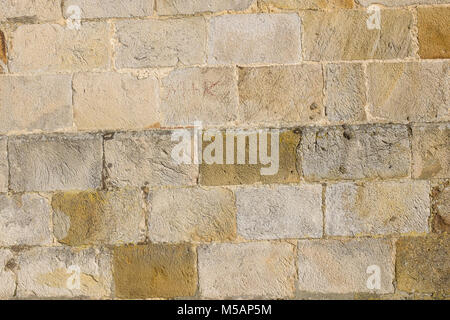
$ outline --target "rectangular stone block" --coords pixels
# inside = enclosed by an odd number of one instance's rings
[[[74,94],[73,98],[74,104],[74,118],[75,124],[79,130],[132,129],[139,129],[159,126],[162,119],[159,106],[159,87],[158,80],[153,76],[143,79],[139,79],[130,74],[116,73],[111,73],[78,73],[74,75],[73,84]]]
[[[396,178],[409,176],[411,159],[410,146],[407,127],[400,125],[368,126],[364,126],[309,128],[305,129],[302,134],[302,141],[299,147],[303,176],[308,180],[318,180],[327,179],[334,180],[343,179]]]
[[[445,232],[450,233],[450,180],[444,180],[433,187],[431,194],[432,196],[432,204],[433,222],[432,220],[433,231],[439,233]]]
[[[424,5],[440,4],[444,4],[449,3],[449,0],[358,0],[359,3],[363,6],[369,6],[375,4],[379,5],[380,4],[384,6],[393,6],[391,7],[400,6]]]
[[[9,68],[11,72],[40,72],[71,71],[104,70],[109,68],[111,51],[109,25],[105,22],[83,22],[79,30],[73,29],[57,24],[31,24],[21,25],[11,34],[12,44],[9,53]]]
[[[394,278],[394,248],[390,240],[378,239],[356,239],[352,240],[302,240],[298,242],[298,287],[300,291],[318,293],[333,293],[337,294],[370,292],[380,294],[394,292],[393,282]]]
[[[354,7],[354,0],[301,0],[260,0],[262,5],[269,8],[273,7],[281,9],[288,9],[292,10],[303,9],[336,9],[343,8],[348,9]]]
[[[325,87],[325,103],[327,118],[332,122],[347,122],[363,121],[366,119],[365,106],[367,102],[364,69],[361,63],[346,63],[344,64],[326,64]]]
[[[153,1],[149,0],[130,0],[126,1],[120,0],[63,0],[63,10],[65,18],[69,18],[71,14],[70,7],[73,6],[78,6],[81,10],[81,19],[105,18],[122,17],[124,18],[153,16]]]
[[[7,249],[0,249],[0,299],[6,299],[11,298],[14,296],[16,288],[16,277],[14,273],[15,262],[13,252]]]
[[[439,125],[413,126],[412,130],[413,134],[412,141],[413,166],[412,171],[413,178],[425,179],[436,178],[450,178],[450,124],[441,124]]]
[[[266,63],[293,63],[301,61],[301,25],[299,15],[292,13],[288,14],[250,14],[228,15],[218,16],[211,18],[209,29],[208,46],[208,64],[243,64]]]
[[[19,267],[17,272],[18,280],[17,295],[21,298],[60,298],[87,297],[95,299],[110,297],[112,284],[111,261],[110,253],[105,249],[71,249],[67,247],[52,247],[48,248],[33,248],[22,252],[18,255],[17,262]]]
[[[73,123],[71,75],[50,75],[28,76],[5,76],[0,76],[0,124],[0,133],[28,132],[37,130],[52,131],[72,128]]]
[[[49,200],[43,196],[36,194],[16,194],[12,195],[0,194],[0,246],[5,247],[9,246],[32,245],[50,245],[53,239],[50,228],[51,222],[51,210]]]
[[[450,291],[450,238],[447,234],[440,237],[416,237],[402,238],[397,241],[396,248],[396,278],[398,290],[409,292],[425,293],[446,294]]]
[[[55,236],[60,243],[73,246],[104,244],[117,244],[136,243],[145,240],[145,214],[143,196],[139,189],[124,189],[113,191],[95,191],[73,192],[57,193],[52,197],[53,219],[53,229]]]
[[[345,183],[332,184],[326,187],[326,200],[325,231],[327,235],[336,236],[386,235],[393,234],[418,233],[429,233],[428,221],[430,214],[430,187],[427,181],[403,181],[401,182],[377,182],[361,184]]]
[[[29,191],[81,190],[99,188],[101,184],[102,172],[102,140],[100,136],[94,135],[71,135],[65,136],[54,135],[50,136],[28,136],[13,138],[8,141],[9,149],[11,184],[11,189],[18,192]]]
[[[415,121],[419,122],[438,121],[448,121],[450,118],[449,108],[450,98],[450,75],[449,70],[450,64],[447,62],[410,62],[406,63],[370,63],[367,68],[369,92],[369,111],[371,115],[377,119],[388,121]]]
[[[226,243],[203,246],[198,249],[199,279],[199,290],[202,297],[217,299],[226,298],[250,298],[254,297],[275,298],[288,298],[293,296],[295,288],[294,282],[295,276],[294,245],[282,242],[271,243],[267,242],[256,242],[254,243],[242,243],[236,244]]]
[[[195,121],[201,121],[206,125],[222,125],[236,120],[238,103],[238,94],[235,68],[187,68],[173,70],[167,77],[162,78],[161,99],[161,109],[164,111],[165,119],[164,123],[169,126],[192,126]]]
[[[60,0],[0,0],[0,6],[2,9],[0,12],[0,21],[4,21],[6,20],[11,22],[20,21],[32,21],[39,20],[43,21],[56,20],[61,18],[61,11]]]
[[[199,0],[156,0],[157,14],[162,15],[194,14],[204,12],[214,12],[227,11],[231,10],[236,11],[244,10],[250,7],[256,0],[211,0],[207,1]]]
[[[411,32],[413,25],[413,14],[407,10],[387,10],[381,10],[380,29],[368,27],[368,21],[373,13],[359,10],[308,11],[302,12],[303,43],[305,60],[319,61],[328,60],[353,60],[376,59],[390,59],[412,57],[414,56],[413,38]]]
[[[200,165],[200,172],[199,183],[203,185],[236,185],[262,183],[266,184],[277,183],[294,183],[299,182],[300,178],[297,169],[297,160],[296,149],[300,142],[300,133],[288,130],[280,130],[274,129],[274,131],[267,130],[262,133],[258,130],[240,130],[225,132],[221,131],[223,138],[223,155],[222,164],[216,163],[209,164],[204,161]],[[266,164],[262,162],[261,150],[266,150],[271,162]],[[211,142],[205,141],[205,134],[203,137],[203,154],[208,153]],[[256,139],[264,147],[260,148],[251,148],[251,141],[256,141],[252,139]],[[278,153],[275,149],[272,154],[272,139],[278,139]],[[231,151],[227,151],[227,141],[234,141],[234,153]],[[233,164],[227,164],[227,152],[231,153],[234,159]],[[267,137],[267,144],[261,143],[262,137]],[[245,161],[239,162],[239,155],[245,156]],[[253,157],[257,160],[254,164],[250,162]],[[228,150],[233,150],[230,146]],[[219,131],[217,136],[220,136]]]
[[[419,51],[420,57],[424,59],[432,59],[439,58],[443,59],[450,58],[450,25],[448,19],[450,12],[450,7],[426,7],[417,9],[418,29]]]
[[[236,189],[237,220],[238,234],[246,239],[253,239],[257,240],[268,239],[299,238],[320,238],[323,233],[322,194],[322,186],[319,184],[313,185],[303,184],[299,186],[284,186],[282,185],[240,188]]]
[[[172,153],[178,144],[172,140],[172,131],[161,130],[159,131],[148,131],[136,133],[116,133],[113,138],[105,140],[105,161],[107,168],[107,184],[114,187],[135,186],[139,187],[148,186],[166,186],[189,185],[196,185],[198,174],[198,165],[192,164],[178,164],[172,157]]]
[[[7,152],[7,138],[5,137],[1,137],[0,135],[0,192],[7,192],[8,190],[9,170]]]
[[[193,296],[197,290],[197,256],[194,248],[187,244],[172,245],[154,244],[149,245],[129,246],[116,247],[114,251],[113,270],[115,286],[115,294],[118,298],[131,299],[158,298],[186,297]]]
[[[172,66],[180,65],[184,66],[204,64],[206,59],[205,47],[206,45],[206,23],[203,17],[193,17],[192,18],[161,20],[147,20],[119,21],[115,23],[117,45],[116,46],[115,62],[117,68],[142,68]]]
[[[149,198],[151,208],[148,221],[149,239],[154,242],[177,242],[200,241],[202,242],[234,240],[236,236],[236,213],[235,200],[233,192],[224,188],[201,188],[196,187],[192,188],[159,189],[151,192]]]
[[[323,96],[323,77],[321,65],[303,64],[305,65],[287,66],[277,66],[253,68],[239,68],[239,92],[240,104],[239,108],[240,120],[246,123],[265,123],[273,125],[275,123],[297,123],[301,124],[314,123],[320,121],[324,117]]]

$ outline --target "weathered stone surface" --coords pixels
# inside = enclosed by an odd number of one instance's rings
[[[367,68],[369,92],[369,111],[373,117],[388,121],[442,121],[450,119],[449,109],[450,95],[450,75],[449,70],[450,64],[447,62],[410,62],[406,63],[370,63]]]
[[[343,183],[328,185],[326,191],[325,231],[327,235],[338,236],[373,235],[398,234],[415,232],[420,233],[425,233],[429,231],[428,224],[430,213],[430,187],[427,181],[406,181],[402,182],[376,182],[359,185],[352,183]]]
[[[263,6],[272,7],[283,9],[331,9],[344,8],[348,9],[354,7],[354,0],[261,0],[261,3]]]
[[[298,270],[299,274],[298,281],[298,286],[300,291],[320,293],[337,293],[341,294],[362,292],[391,293],[394,291],[393,283],[394,277],[394,249],[390,240],[378,239],[357,239],[353,240],[301,240],[298,244],[299,259]],[[369,266],[375,266],[379,267],[380,285],[380,289],[369,289],[367,285],[369,279],[373,271],[370,270]]]
[[[437,178],[450,178],[450,124],[441,124],[439,125],[417,126],[413,127],[412,149],[413,153],[413,167],[412,171],[413,177],[422,179]]]
[[[36,194],[25,194],[21,195],[17,194],[9,196],[0,194],[0,246],[4,247],[9,246],[32,245],[48,245],[52,243],[52,238],[50,229],[51,221],[51,211],[48,199]]]
[[[78,6],[81,10],[81,19],[120,17],[144,17],[153,15],[153,1],[145,0],[130,0],[126,1],[118,0],[63,0],[63,11],[66,18],[70,17],[71,14],[68,10],[70,6]]]
[[[361,64],[348,63],[350,64],[328,64],[326,67],[325,83],[326,97],[326,113],[329,120],[333,122],[343,122],[362,121],[366,119],[365,106],[367,101],[366,94],[365,79],[363,67]]]
[[[432,205],[434,217],[433,220],[433,230],[439,232],[446,232],[450,234],[450,180],[448,180],[433,188],[432,193]]]
[[[411,31],[413,24],[413,15],[407,10],[388,10],[381,10],[381,19],[380,30],[367,28],[367,21],[372,14],[364,11],[356,10],[310,11],[305,11],[302,15],[302,25],[304,53],[305,60],[319,61],[324,60],[352,60],[375,59],[389,59],[410,57],[414,55]]]
[[[197,274],[196,265],[197,257],[194,248],[185,244],[173,245],[152,244],[147,245],[116,247],[114,251],[113,270],[115,286],[116,296],[120,298],[132,299],[141,298],[159,298],[182,297],[192,296],[196,293],[197,287]]]
[[[8,20],[12,22],[17,21],[26,20],[24,21],[45,20],[43,21],[56,20],[61,18],[61,13],[60,0],[0,0],[0,6],[2,9],[0,13],[0,21]]]
[[[203,12],[217,12],[229,10],[238,11],[247,9],[256,0],[211,0],[207,1],[199,0],[156,0],[157,14],[162,15],[193,14]]]
[[[236,216],[235,199],[232,191],[223,188],[186,188],[164,189],[152,191],[149,198],[151,207],[148,221],[149,237],[151,241],[156,242],[220,241],[234,240],[236,236]]]
[[[33,136],[8,139],[11,182],[11,189],[15,191],[41,191],[93,189],[101,186],[102,160],[102,141],[100,136],[94,135],[71,135],[67,136]]]
[[[6,249],[0,249],[0,298],[3,299],[12,298],[15,292],[16,284],[16,278],[13,270],[11,270],[15,263],[14,264],[13,254],[10,250]]]
[[[37,76],[0,76],[0,133],[38,130],[53,131],[72,127],[72,100],[71,75],[41,75]]]
[[[450,238],[447,234],[440,237],[418,237],[402,238],[397,241],[396,256],[396,272],[397,288],[402,291],[424,293],[448,293],[450,290]]]
[[[6,137],[0,137],[0,192],[7,192],[8,190],[8,181],[9,171],[7,153],[7,141]]]
[[[419,53],[420,57],[425,59],[444,58],[450,58],[450,26],[448,22],[448,18],[450,14],[450,7],[430,7],[426,8],[418,8],[417,14],[418,16],[418,28],[419,32],[418,36],[419,42]]]
[[[9,67],[11,72],[41,72],[64,71],[78,71],[98,69],[105,69],[109,67],[110,52],[109,27],[106,22],[84,22],[79,30],[72,30],[64,26],[57,24],[43,24],[21,25],[12,33],[12,45],[9,54]]]
[[[8,71],[6,66],[7,64],[7,46],[6,39],[4,34],[0,29],[0,73]]]
[[[321,65],[317,65],[305,64],[306,65],[265,67],[253,68],[239,68],[239,76],[240,120],[249,123],[272,123],[276,122],[293,123],[310,123],[315,122],[323,118],[324,111],[323,104],[323,78]]]
[[[162,79],[161,100],[161,108],[164,112],[165,116],[165,124],[173,126],[180,125],[193,125],[196,120],[201,121],[205,124],[222,124],[236,120],[238,101],[237,84],[235,78],[235,68],[188,68],[174,70],[166,77]]]
[[[208,42],[208,64],[241,64],[264,63],[294,63],[301,61],[301,25],[299,15],[290,13],[288,14],[260,14],[228,15],[213,17],[210,22]]]
[[[308,128],[303,131],[302,141],[298,151],[301,158],[301,164],[304,177],[309,180],[332,179],[351,179],[407,177],[410,171],[410,147],[407,127],[400,125],[388,125],[384,126],[365,126],[314,128]]]
[[[299,186],[269,186],[238,188],[236,192],[237,218],[238,234],[246,239],[255,239],[259,240],[264,239],[301,238],[318,238],[322,236],[323,223],[322,208],[322,187],[320,184],[314,185],[309,185],[303,184]]]
[[[226,164],[226,136],[232,137],[223,132],[224,154],[223,164],[208,164],[204,162],[200,165],[200,174],[199,183],[203,185],[229,185],[252,184],[260,182],[265,184],[276,183],[292,183],[299,182],[300,178],[296,168],[296,163],[297,159],[296,150],[300,142],[300,134],[293,131],[283,131],[279,130],[279,137],[278,170],[274,174],[262,175],[261,168],[269,168],[276,169],[276,161],[272,164],[262,164],[260,160],[255,164],[250,164],[249,157],[249,140],[247,137],[245,147],[246,159],[245,164],[238,164],[235,151],[235,159],[234,164]],[[259,132],[249,130],[248,132],[240,131],[234,132],[235,149],[239,147],[236,137],[240,135],[244,136],[249,134],[255,136]],[[271,149],[271,141],[272,133],[268,130],[267,137],[267,154],[272,156]],[[211,142],[204,142],[203,146],[205,147]]]
[[[55,236],[61,243],[74,246],[97,244],[117,244],[136,243],[145,239],[145,216],[143,198],[140,189],[123,189],[116,191],[91,191],[58,193],[54,195],[52,199],[53,217],[53,228]]]
[[[380,4],[386,6],[402,6],[417,5],[438,4],[442,4],[449,3],[449,0],[357,0],[360,4],[364,6],[368,6],[374,4]]]
[[[111,293],[112,280],[111,269],[111,260],[110,253],[104,249],[82,249],[75,250],[65,247],[55,247],[51,248],[34,248],[20,253],[17,260],[18,267],[18,285],[17,292],[19,297],[74,297],[85,296],[93,298],[102,298],[109,297]]]
[[[134,76],[130,74],[114,73],[79,73],[74,75],[73,83],[74,95],[74,120],[77,128],[81,130],[88,129],[137,129],[158,126],[162,120],[162,116],[159,109],[159,85],[157,79],[151,76],[144,79],[138,79]]]
[[[283,298],[292,297],[294,292],[295,267],[294,254],[294,246],[290,244],[281,242],[274,243],[266,242],[257,242],[253,243],[227,244],[214,244],[198,248],[199,272],[199,288],[201,296],[209,298],[244,297],[250,297],[263,296],[267,298]]]
[[[145,20],[123,21],[115,22],[117,39],[116,54],[116,66],[119,68],[141,68],[161,66],[194,65],[205,63],[206,29],[206,23],[203,17],[192,17],[194,18],[159,20]]]
[[[107,166],[108,176],[107,182],[109,186],[120,187],[130,185],[139,187],[146,186],[195,185],[198,175],[198,165],[192,164],[178,164],[173,160],[171,154],[177,142],[171,142],[171,131],[159,130],[161,131],[150,131],[135,133],[121,133],[115,134],[113,138],[105,141],[105,161]]]

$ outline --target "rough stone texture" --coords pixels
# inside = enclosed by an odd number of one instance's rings
[[[236,211],[234,193],[224,188],[195,188],[180,188],[165,190],[164,189],[152,191],[149,198],[151,207],[148,221],[149,237],[152,242],[177,242],[200,241],[204,242],[213,241],[221,241],[234,240],[236,236]]]
[[[0,29],[0,73],[6,72],[7,58],[7,46],[6,39],[4,34]]]
[[[450,178],[450,124],[440,124],[442,125],[430,126],[417,126],[413,127],[412,149],[413,155],[413,167],[412,171],[413,177],[421,179],[438,178]]]
[[[405,181],[403,182],[378,182],[359,185],[351,183],[340,183],[327,186],[326,197],[325,231],[327,235],[338,236],[373,235],[396,234],[413,233],[411,232],[424,233],[429,232],[428,223],[430,212],[430,187],[427,181]]]
[[[283,9],[289,9],[293,10],[300,9],[337,9],[342,8],[349,9],[354,7],[354,0],[259,0],[263,6],[272,7]]]
[[[145,240],[145,216],[143,198],[140,190],[128,189],[114,191],[101,191],[69,192],[55,194],[52,199],[53,217],[53,228],[56,238],[63,244],[74,246],[98,244],[118,244],[135,243]]]
[[[102,163],[102,141],[100,136],[93,135],[69,136],[34,136],[13,138],[8,140],[11,183],[10,188],[15,191],[39,191],[72,190],[92,189],[100,187],[101,183]]]
[[[149,0],[130,0],[126,1],[120,0],[63,0],[63,11],[66,18],[71,17],[67,10],[69,7],[74,5],[80,7],[81,11],[81,18],[84,19],[99,18],[122,17],[144,17],[153,15],[153,1]]]
[[[322,186],[318,184],[316,185],[284,186],[283,185],[240,188],[236,191],[237,218],[238,234],[246,239],[254,239],[258,240],[265,239],[302,238],[320,238],[322,235],[323,224],[322,207]]]
[[[279,169],[277,173],[273,175],[261,175],[261,168],[268,168],[271,164],[263,165],[259,160],[257,164],[249,164],[248,158],[249,148],[248,137],[246,140],[246,164],[238,164],[236,158],[233,164],[226,164],[225,158],[226,148],[226,134],[223,132],[224,149],[224,164],[207,164],[203,162],[200,166],[200,172],[199,183],[203,185],[233,185],[261,183],[267,184],[274,183],[292,183],[299,182],[300,178],[296,168],[296,163],[297,159],[296,150],[300,142],[300,134],[293,131],[279,131]],[[271,155],[271,142],[268,136],[267,142],[268,148],[268,154]],[[255,134],[255,131],[248,131],[247,133]],[[237,140],[235,137],[235,148],[237,148]],[[236,135],[240,134],[245,135],[246,133],[238,133]],[[205,142],[204,146],[208,144],[210,142]],[[267,135],[270,136],[270,130]]]
[[[185,244],[173,245],[152,244],[148,245],[121,247],[116,247],[114,251],[113,270],[116,294],[117,297],[126,299],[149,298],[186,297],[194,295],[197,289],[197,274],[196,265],[197,257],[194,248]]]
[[[450,14],[450,7],[431,7],[427,8],[418,8],[417,14],[418,16],[418,28],[419,32],[418,36],[419,42],[419,56],[424,59],[445,58],[450,58],[450,25],[448,21],[448,18]]]
[[[129,185],[140,187],[145,186],[160,186],[191,185],[195,184],[198,176],[198,165],[192,164],[177,164],[172,158],[171,154],[174,147],[177,143],[171,141],[171,131],[148,131],[136,133],[116,133],[113,138],[105,141],[105,159],[108,177],[107,181],[108,185],[116,187],[121,187]]]
[[[440,237],[418,237],[402,238],[397,241],[396,260],[396,272],[397,288],[402,291],[424,293],[450,293],[450,238],[447,234]]]
[[[64,26],[56,24],[43,24],[21,25],[12,33],[12,45],[9,52],[9,68],[11,72],[41,72],[64,71],[78,71],[98,69],[107,69],[109,66],[110,52],[109,27],[106,22],[84,22],[79,30],[72,30]]]
[[[0,137],[0,192],[7,192],[8,190],[8,181],[9,171],[7,153],[7,139],[4,137]]]
[[[450,234],[450,179],[440,184],[432,189],[432,207],[434,216],[433,221],[433,231],[440,233],[445,232]]]
[[[0,246],[41,245],[48,245],[52,243],[51,227],[51,211],[49,201],[45,197],[35,194],[24,194],[4,195],[0,194]]]
[[[198,248],[199,278],[199,285],[200,295],[209,298],[250,297],[264,296],[270,298],[283,298],[292,297],[294,290],[295,269],[294,252],[294,246],[290,244],[281,242],[272,243],[268,242],[254,242],[256,243],[222,244],[214,244]]]
[[[85,296],[93,298],[102,298],[109,297],[111,293],[112,280],[111,269],[111,260],[110,253],[104,249],[72,249],[65,247],[54,247],[52,248],[34,248],[20,253],[17,259],[18,269],[18,285],[17,292],[19,297],[23,298],[27,297],[31,298],[42,297],[80,297]],[[76,287],[77,277],[79,280],[79,288]]]
[[[450,119],[449,109],[450,97],[450,75],[449,70],[450,64],[446,62],[408,62],[406,63],[375,63],[369,64],[367,68],[369,92],[369,111],[372,116],[382,120],[391,121],[441,121]]]
[[[135,129],[159,126],[162,120],[162,116],[159,110],[159,85],[157,79],[151,76],[144,79],[139,79],[134,76],[129,74],[109,73],[79,73],[74,76],[73,82],[74,96],[74,118],[75,124],[79,130],[112,129]]]
[[[116,67],[121,68],[143,68],[160,66],[191,65],[201,64],[205,63],[206,29],[206,23],[203,17],[192,17],[194,18],[159,20],[146,20],[120,21],[115,23],[117,40],[116,51]]]
[[[239,95],[240,103],[239,112],[241,121],[249,123],[309,123],[319,121],[323,116],[323,80],[322,69],[320,65],[311,65],[262,67],[258,68],[239,68]]]
[[[374,4],[380,4],[386,6],[402,6],[417,5],[438,4],[444,4],[449,3],[449,0],[355,0],[358,2],[362,5],[364,6],[368,6]]]
[[[247,14],[245,15],[229,15],[219,16],[211,18],[209,29],[208,46],[208,64],[241,64],[264,63],[293,63],[301,61],[301,26],[300,19],[297,14]]]
[[[362,64],[352,64],[327,64],[326,69],[325,82],[326,112],[328,119],[333,122],[345,122],[362,121],[366,120],[365,107],[367,100],[366,95],[365,78]]]
[[[390,59],[412,57],[414,52],[411,31],[413,24],[413,15],[407,10],[381,10],[381,29],[368,30],[366,21],[373,14],[358,10],[309,11],[302,13],[302,24],[304,55],[305,60],[319,61],[324,60],[351,60],[374,59]]]
[[[19,21],[30,21],[41,20],[45,21],[61,19],[61,13],[60,0],[0,0],[0,8],[3,8],[0,12],[0,21],[4,21],[6,20],[10,22]]]
[[[0,299],[12,298],[15,292],[16,284],[16,280],[15,282],[16,277],[13,270],[10,270],[14,264],[13,254],[10,250],[6,249],[0,249]]]
[[[211,124],[222,124],[236,120],[236,115],[238,103],[237,84],[235,78],[235,68],[186,68],[172,71],[168,76],[162,79],[161,100],[162,100],[161,107],[165,114],[165,124],[173,126],[176,125],[193,125],[195,121],[202,121],[204,125]]]
[[[41,75],[39,76],[0,76],[0,133],[40,130],[51,131],[72,128],[72,102],[71,75]]]
[[[320,293],[337,293],[341,294],[362,292],[391,293],[394,291],[393,283],[394,277],[394,249],[392,244],[389,240],[379,239],[356,239],[352,240],[301,240],[298,244],[298,249],[299,257],[298,264],[299,280],[298,287],[300,291]],[[380,268],[380,289],[367,289],[367,281],[371,274],[366,272],[368,267],[375,265]]]
[[[251,6],[252,3],[257,2],[254,0],[211,0],[207,1],[201,0],[156,0],[157,14],[162,15],[193,14],[203,12],[217,12],[229,10],[237,11],[244,10]]]
[[[303,175],[307,180],[333,179],[394,178],[409,176],[410,170],[410,147],[407,127],[399,125],[390,125],[388,126],[360,126],[346,127],[310,128],[304,130],[299,151]]]

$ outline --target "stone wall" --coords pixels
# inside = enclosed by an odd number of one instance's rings
[[[0,0],[0,299],[33,298],[275,298],[279,299],[328,298],[448,299],[450,295],[450,110],[450,0],[26,0]],[[279,169],[275,175],[260,175],[261,164],[175,164],[170,155],[176,143],[170,137],[181,128],[193,131],[194,121],[201,121],[204,130],[214,128],[225,134],[226,129],[279,129]],[[378,275],[378,286],[369,283]]]

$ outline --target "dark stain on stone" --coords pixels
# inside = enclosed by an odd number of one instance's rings
[[[5,65],[7,62],[7,55],[6,44],[6,40],[3,32],[0,29],[0,59]]]
[[[9,23],[17,24],[15,23],[22,24],[34,24],[38,22],[38,20],[37,16],[21,16],[23,17],[20,17],[8,18],[7,21]]]

